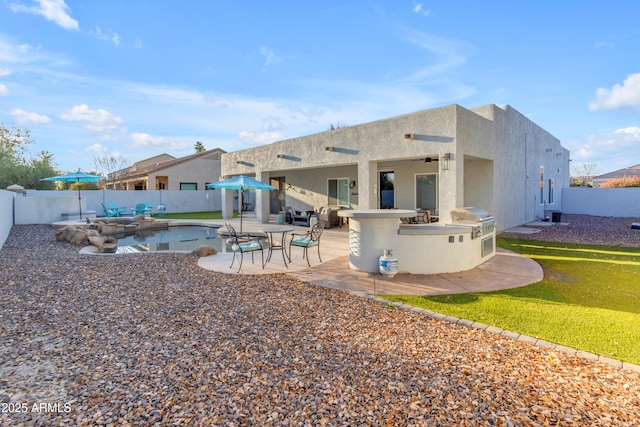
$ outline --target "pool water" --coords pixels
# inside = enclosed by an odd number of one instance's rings
[[[168,251],[185,251],[189,252],[201,245],[208,245],[220,252],[225,251],[223,248],[225,241],[217,236],[218,227],[204,226],[172,226],[167,229],[157,230],[146,230],[133,235],[125,236],[117,239],[118,243],[117,253],[151,252]]]

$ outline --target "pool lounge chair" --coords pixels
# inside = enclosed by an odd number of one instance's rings
[[[116,203],[112,202],[109,203],[109,208],[113,210],[117,210],[119,214],[119,216],[124,215],[126,215],[129,211],[127,207],[119,207]]]
[[[140,204],[136,204],[135,208],[132,208],[132,215],[136,216],[137,215],[145,215],[145,217],[148,212],[150,213],[150,211],[147,211],[147,205],[143,203],[138,203]]]
[[[101,205],[104,211],[105,215],[105,217],[119,217],[120,215],[119,211],[117,209],[107,208],[102,202]]]

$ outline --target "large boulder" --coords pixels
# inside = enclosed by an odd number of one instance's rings
[[[66,238],[66,240],[70,243],[78,245],[82,245],[87,246],[89,242],[88,238],[89,236],[87,231],[79,228],[74,229],[70,231]]]
[[[88,239],[90,244],[99,249],[97,250],[103,251],[103,247],[107,239],[106,237],[102,236],[89,236]]]
[[[217,250],[214,248],[210,246],[206,245],[200,245],[191,252],[194,255],[198,257],[202,257],[217,254]]]
[[[67,238],[69,234],[73,231],[77,230],[77,227],[70,225],[56,231],[55,234],[56,240],[61,241],[67,241]]]
[[[117,241],[118,240],[113,237],[110,236],[105,238],[105,242],[103,245],[102,252],[105,253],[115,253],[117,250]]]

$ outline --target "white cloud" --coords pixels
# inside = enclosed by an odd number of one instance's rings
[[[415,13],[417,13],[423,16],[429,16],[430,14],[430,10],[428,9],[424,9],[423,4],[421,3],[413,3],[415,4],[413,10],[411,10]]]
[[[640,127],[632,127],[621,128],[609,133],[595,133],[587,136],[584,140],[577,141],[573,141],[563,144],[571,151],[572,167],[578,167],[583,163],[594,163],[598,165],[598,174],[605,173],[633,165],[639,163],[640,153]]]
[[[93,35],[97,38],[101,40],[111,42],[117,47],[119,46],[120,42],[120,36],[109,28],[105,34],[98,25],[95,30],[89,31],[89,33]]]
[[[0,77],[5,77],[11,74],[11,70],[7,68],[0,68]]]
[[[596,99],[589,104],[589,111],[598,111],[625,108],[640,108],[640,73],[636,73],[628,76],[624,81],[622,85],[616,84],[611,89],[599,88],[596,92]]]
[[[260,53],[264,58],[264,67],[267,67],[274,63],[281,62],[281,59],[275,55],[275,53],[269,48],[265,46],[261,46],[260,49]]]
[[[68,13],[69,8],[66,4],[64,0],[34,0],[37,5],[31,6],[27,6],[21,3],[14,3],[10,5],[11,9],[15,12],[23,12],[42,16],[46,19],[55,23],[61,27],[66,29],[75,30],[79,29],[78,21],[74,20]]]
[[[33,112],[28,112],[18,108],[10,110],[10,115],[14,117],[17,123],[21,125],[34,125],[45,124],[51,122],[51,120],[49,117]]]
[[[67,121],[75,121],[85,123],[85,128],[91,131],[98,132],[108,132],[118,130],[123,121],[120,117],[113,116],[112,114],[105,110],[101,109],[95,110],[91,110],[88,105],[83,104],[81,105],[77,105],[61,115],[61,118]]]
[[[86,148],[85,151],[95,153],[93,154],[100,155],[105,154],[108,152],[108,148],[98,143],[95,143]]]
[[[240,139],[246,144],[256,144],[261,145],[271,143],[280,140],[284,138],[282,131],[285,127],[281,120],[276,117],[269,117],[262,120],[261,128],[259,132],[245,131],[241,131],[239,134]]]
[[[249,131],[241,131],[239,134],[240,139],[246,144],[255,145],[262,145],[267,144],[281,140],[283,137],[282,133],[278,132],[259,132],[257,133]]]
[[[0,83],[0,96],[7,96],[9,93],[9,91],[5,84]]]
[[[155,136],[145,133],[131,133],[130,137],[132,139],[134,148],[147,148],[162,152],[169,151],[169,152],[186,149],[187,144],[161,136]]]
[[[616,45],[610,42],[601,41],[595,44],[596,49],[597,48],[606,48],[613,49],[615,46]]]

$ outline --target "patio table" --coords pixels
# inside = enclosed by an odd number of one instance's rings
[[[280,250],[282,253],[284,265],[288,268],[288,265],[286,259],[289,256],[286,251],[286,244],[285,246],[286,235],[288,232],[292,232],[294,228],[290,226],[277,225],[279,226],[271,226],[265,227],[260,230],[262,232],[267,236],[267,240],[269,244],[268,253],[267,257],[266,262],[270,262],[274,250]],[[280,234],[280,241],[274,239],[274,235],[277,235]]]

